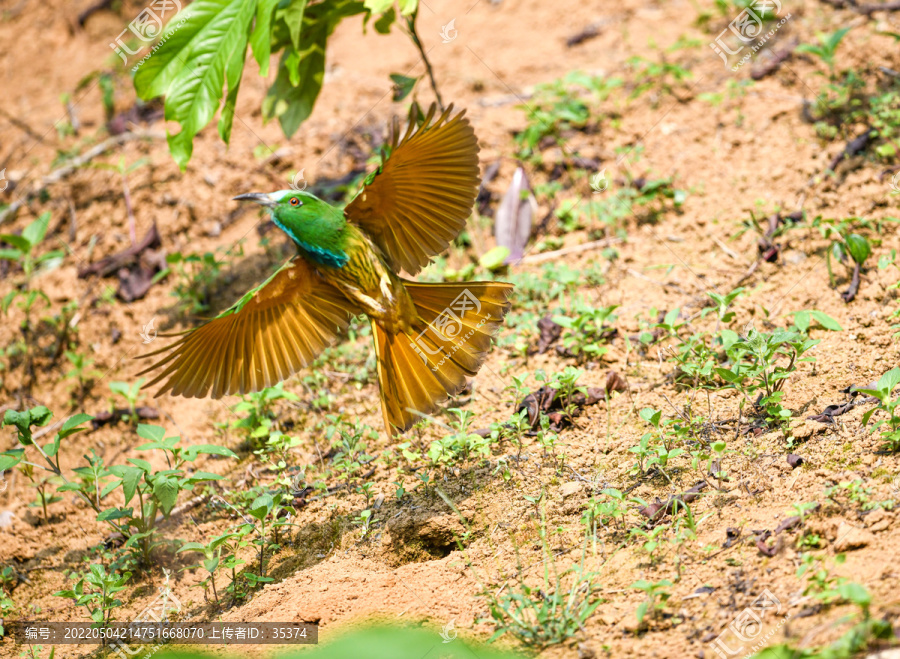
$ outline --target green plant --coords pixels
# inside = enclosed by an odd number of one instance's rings
[[[298,401],[299,397],[295,394],[284,390],[282,382],[272,387],[264,388],[258,392],[242,396],[243,400],[231,409],[237,415],[247,415],[231,424],[232,428],[245,430],[250,440],[257,440],[263,437],[270,437],[276,426],[277,415],[275,408],[276,401]]]
[[[10,595],[18,582],[18,576],[12,567],[6,566],[0,570],[0,639],[5,635],[5,631],[2,620],[9,618],[18,608]]]
[[[806,576],[807,584],[803,594],[814,598],[826,606],[847,602],[855,604],[861,607],[867,618],[869,607],[871,603],[871,597],[864,587],[846,578],[833,576],[818,557],[809,553],[801,554],[801,563],[797,570],[797,578]],[[836,564],[841,565],[845,560],[845,554],[838,554],[834,559]]]
[[[205,586],[208,582],[211,586],[216,603],[219,604],[218,592],[216,587],[215,576],[222,564],[222,557],[223,549],[227,552],[229,548],[228,543],[239,534],[232,532],[228,532],[215,537],[206,545],[196,542],[186,542],[178,549],[178,553],[188,551],[201,553],[204,557],[199,564],[193,567],[203,567],[209,576],[200,584]]]
[[[272,430],[262,447],[252,452],[275,473],[280,473],[288,468],[289,452],[294,448],[302,444],[301,440],[297,437],[287,435],[279,430]],[[283,485],[290,485],[290,480],[284,474],[279,482]]]
[[[597,524],[605,525],[611,522],[624,528],[625,524],[625,516],[628,510],[625,504],[623,492],[613,488],[606,488],[600,492],[600,496],[590,498],[586,504],[586,509],[582,516],[581,521],[593,536],[597,536]]]
[[[642,549],[647,552],[650,565],[654,565],[656,561],[654,555],[660,544],[659,537],[670,529],[667,525],[660,525],[655,527],[645,529],[636,527],[632,528],[629,533],[633,536],[638,536],[645,539],[642,545]]]
[[[62,263],[65,253],[60,250],[52,250],[39,255],[35,252],[45,238],[51,217],[50,213],[46,212],[24,228],[20,235],[10,234],[0,234],[0,241],[7,243],[12,247],[0,249],[0,259],[8,260],[18,265],[22,270],[24,277],[23,289],[27,291],[30,287],[34,275],[40,271],[44,271],[56,268]],[[4,297],[3,306],[7,309],[13,297],[23,294],[20,290],[14,289]]]
[[[580,361],[599,359],[603,355],[608,352],[608,348],[602,344],[610,340],[615,334],[615,329],[605,323],[615,321],[617,317],[613,313],[618,305],[598,308],[594,308],[579,304],[575,309],[574,317],[559,315],[553,316],[553,321],[567,330],[562,337],[562,343],[565,348]]]
[[[490,457],[492,441],[490,436],[484,437],[468,430],[474,416],[473,412],[452,408],[448,410],[457,417],[449,424],[455,432],[440,439],[432,441],[427,453],[428,458],[434,466],[449,466],[459,463],[466,463],[472,455],[481,460]]]
[[[796,370],[798,362],[814,361],[814,358],[802,356],[820,341],[810,339],[799,331],[779,329],[766,333],[750,328],[746,337],[731,338],[726,345],[726,352],[731,362],[730,368],[716,368],[716,373],[732,388],[742,395],[741,409],[747,402],[767,424],[779,426],[785,423],[792,415],[791,411],[782,405],[784,381]]]
[[[660,96],[674,94],[675,89],[684,81],[693,77],[691,71],[676,63],[668,62],[663,59],[657,63],[640,56],[633,56],[627,60],[627,64],[633,69],[633,76],[634,86],[629,98],[634,99],[651,90],[655,90],[654,108]]]
[[[645,593],[646,597],[638,606],[636,612],[638,627],[642,626],[649,612],[650,618],[655,619],[658,615],[665,607],[667,602],[671,595],[668,589],[672,587],[673,583],[667,579],[663,579],[654,583],[646,580],[639,580],[633,583],[630,587],[641,591]]]
[[[122,417],[127,421],[136,424],[139,418],[137,414],[137,406],[143,395],[140,390],[146,379],[140,378],[131,385],[125,382],[115,381],[109,383],[109,387],[112,393],[125,399],[127,405],[128,413]],[[115,409],[115,401],[111,398],[111,406]]]
[[[160,544],[158,537],[158,524],[169,516],[176,504],[181,492],[193,490],[196,484],[207,481],[223,479],[219,475],[189,468],[189,463],[193,463],[201,454],[238,458],[235,454],[227,448],[210,444],[179,445],[181,437],[176,436],[166,437],[164,427],[140,424],[137,429],[137,435],[149,441],[135,449],[139,451],[160,451],[165,455],[167,469],[156,471],[148,461],[134,458],[128,459],[126,465],[112,465],[107,468],[107,473],[113,477],[101,493],[101,499],[117,488],[122,488],[123,504],[103,510],[98,516],[98,521],[115,521],[126,536],[125,548],[138,547],[144,565],[151,565],[151,551]],[[129,507],[129,503],[136,498],[137,508]]]
[[[130,572],[120,573],[114,570],[108,573],[104,565],[94,563],[89,565],[88,570],[83,573],[73,572],[68,577],[76,582],[72,589],[58,591],[53,595],[75,600],[76,605],[85,607],[94,623],[108,623],[112,620],[114,610],[123,605],[122,601],[115,597],[116,593],[123,591],[131,576]]]
[[[376,521],[373,517],[371,509],[365,509],[358,514],[352,521],[353,524],[359,527],[360,531],[360,539],[362,540],[366,538],[371,529],[371,525]]]
[[[70,483],[64,476],[59,461],[59,452],[62,440],[84,430],[82,425],[94,417],[84,414],[74,415],[63,422],[53,439],[42,446],[34,440],[34,427],[46,426],[52,417],[50,410],[43,406],[38,406],[29,410],[22,411],[6,410],[0,427],[12,426],[16,428],[18,440],[22,447],[0,453],[0,472],[19,466],[31,473],[32,481],[35,468],[51,473],[54,483],[62,483],[57,489],[61,491],[76,491],[96,512],[100,513],[99,495],[95,495],[91,490],[82,490],[82,486]],[[27,450],[31,447],[41,455],[44,465],[28,460]],[[117,532],[122,530],[119,525],[111,523]],[[42,496],[42,506],[48,501]]]
[[[843,481],[824,489],[823,494],[827,501],[834,505],[842,511],[851,510],[855,512],[862,511],[868,511],[880,508],[890,510],[894,508],[894,500],[872,501],[872,488],[865,487],[863,479],[856,479],[851,481]]]
[[[155,280],[161,279],[174,270],[176,277],[176,282],[172,295],[178,298],[180,304],[193,314],[199,314],[209,311],[211,298],[219,285],[223,266],[227,265],[229,261],[217,259],[215,253],[209,252],[199,254],[195,253],[184,255],[180,252],[167,254],[166,259],[168,267],[155,275]],[[242,247],[238,244],[237,248],[239,257],[243,252]]]
[[[344,479],[348,491],[352,490],[353,480],[363,466],[375,458],[366,453],[367,445],[367,439],[377,439],[377,434],[372,428],[358,421],[352,424],[340,421],[332,427],[332,434],[326,433],[326,437],[330,437],[337,433],[337,441],[333,442],[332,447],[336,450],[332,460],[332,465],[338,478]]]
[[[143,101],[164,95],[166,117],[181,124],[181,132],[169,135],[169,149],[183,170],[191,156],[194,136],[209,123],[225,97],[218,127],[222,141],[229,142],[236,103],[249,47],[259,67],[261,76],[267,77],[271,54],[281,53],[276,75],[262,104],[263,117],[267,120],[277,118],[285,135],[290,138],[312,112],[324,78],[326,41],[341,21],[352,16],[364,15],[364,26],[373,15],[379,16],[374,25],[377,32],[385,34],[398,17],[392,0],[335,0],[331,2],[309,3],[305,0],[204,0],[187,7],[169,22],[177,27],[167,30],[151,56],[133,68],[135,90]],[[433,87],[437,93],[430,64],[416,32],[417,0],[404,0],[398,4],[408,32],[423,59]],[[133,55],[138,53],[120,42],[119,55],[127,62],[123,49]]]
[[[584,627],[584,623],[602,602],[596,596],[595,573],[586,571],[584,564],[587,536],[580,563],[563,571],[559,571],[548,543],[545,504],[538,506],[540,513],[539,531],[543,553],[543,578],[540,587],[530,586],[521,578],[515,587],[503,588],[498,593],[485,588],[481,595],[487,599],[491,616],[496,627],[492,641],[507,633],[511,634],[526,646],[539,650],[565,641]]]
[[[31,481],[31,486],[35,488],[37,492],[36,500],[30,503],[29,507],[35,508],[40,507],[43,513],[43,520],[45,524],[50,524],[50,519],[47,507],[50,504],[58,502],[63,499],[50,490],[50,486],[58,486],[64,482],[60,477],[53,475],[41,477],[37,477],[34,470],[35,466],[29,463],[22,463],[19,468],[23,475]]]
[[[281,492],[274,495],[264,493],[256,498],[250,506],[249,515],[259,521],[258,538],[252,542],[259,547],[259,574],[245,574],[252,585],[273,581],[271,577],[267,577],[265,572],[266,566],[265,559],[267,546],[270,544],[267,535],[266,525],[270,518],[274,528],[278,518],[278,512],[282,509],[281,502]]]
[[[519,150],[517,157],[537,163],[541,161],[540,152],[546,142],[565,148],[566,133],[575,130],[588,130],[591,114],[590,104],[582,97],[588,95],[595,102],[605,100],[613,90],[622,84],[621,79],[592,76],[579,71],[572,71],[562,78],[536,87],[534,96],[529,103],[519,107],[528,113],[528,122],[525,128],[514,137]]]
[[[797,46],[796,51],[812,54],[820,58],[828,67],[833,78],[834,72],[834,57],[837,49],[843,39],[852,27],[843,27],[831,34],[826,34],[818,33],[817,38],[820,44],[801,44]]]
[[[892,399],[893,391],[900,382],[900,368],[895,367],[881,376],[872,390],[863,390],[862,393],[875,397],[878,401],[878,405],[864,414],[862,421],[867,425],[873,414],[879,411],[886,413],[889,418],[880,420],[873,425],[872,431],[882,427],[881,437],[885,444],[885,448],[893,452],[900,450],[900,396]]]
[[[663,419],[661,411],[650,408],[644,408],[639,413],[640,417],[654,427],[652,431],[644,434],[637,447],[632,447],[629,451],[638,455],[639,461],[636,471],[643,473],[645,469],[644,463],[646,459],[646,468],[656,467],[664,476],[667,480],[671,480],[666,472],[669,460],[677,457],[685,452],[683,448],[675,446],[679,434],[676,429],[678,422],[674,419]]]

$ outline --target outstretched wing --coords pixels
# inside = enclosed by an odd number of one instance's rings
[[[169,353],[142,373],[166,367],[148,386],[166,380],[155,396],[171,391],[171,395],[201,398],[211,394],[214,399],[229,394],[255,392],[278,383],[309,364],[327,347],[334,343],[339,333],[348,326],[351,315],[360,314],[360,310],[336,288],[322,279],[310,265],[300,257],[295,257],[258,287],[252,290],[233,306],[209,322],[186,333],[172,345],[140,357]]]
[[[414,130],[416,125],[412,118],[404,136],[400,139],[399,126],[395,119],[390,155],[380,168],[367,179],[365,186],[345,209],[346,216],[365,230],[382,250],[395,270],[403,269],[412,276],[430,262],[431,258],[445,250],[463,228],[476,198],[479,181],[478,146],[474,131],[462,112],[451,118],[452,105],[434,122],[435,106],[432,105],[421,128]]]

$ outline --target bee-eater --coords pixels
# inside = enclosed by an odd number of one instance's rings
[[[149,385],[165,381],[158,393],[201,398],[255,392],[274,385],[308,365],[346,329],[352,316],[366,314],[372,323],[384,422],[389,434],[402,433],[449,395],[456,394],[484,363],[494,334],[508,311],[512,284],[497,282],[417,283],[398,276],[401,270],[413,276],[459,234],[471,212],[479,181],[477,139],[463,111],[450,118],[452,106],[436,119],[433,105],[420,125],[412,118],[402,138],[395,119],[390,149],[379,168],[367,177],[361,190],[343,210],[307,192],[292,190],[238,195],[235,199],[259,202],[295,244],[298,253],[270,277],[213,320],[183,334],[174,344],[145,356],[169,353],[144,372],[166,367]]]

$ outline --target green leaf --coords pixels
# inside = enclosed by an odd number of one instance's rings
[[[177,482],[173,479],[169,478],[157,478],[153,486],[153,494],[159,502],[162,511],[167,517],[176,504],[179,490]]]
[[[13,410],[6,410],[1,426],[13,425],[17,428],[19,441],[26,446],[33,444],[31,426],[43,426],[47,424],[52,417],[50,410],[44,406],[38,406],[29,410],[20,412]]]
[[[178,553],[188,551],[195,551],[206,552],[206,546],[200,543],[196,542],[186,542],[175,552]]]
[[[131,518],[133,511],[131,508],[119,508],[115,507],[103,511],[97,515],[97,521],[111,521],[123,518]]]
[[[23,257],[23,253],[17,249],[0,249],[0,259],[15,261],[19,261]],[[0,235],[0,240],[6,240],[7,236]],[[8,303],[4,303],[4,310],[9,307]],[[19,290],[15,290],[10,293],[18,294]]]
[[[303,49],[296,51],[287,48],[281,59],[276,80],[270,88],[263,102],[263,114],[267,120],[277,118],[286,136],[290,138],[310,115],[321,88],[324,77],[325,58],[324,53],[326,40],[329,33],[327,22],[319,21],[303,31]]]
[[[638,625],[640,625],[646,615],[649,605],[649,600],[644,600],[637,606],[636,613]]]
[[[308,3],[307,0],[291,0],[288,5],[282,12],[282,18],[289,30],[291,42],[295,50],[300,50],[300,37],[302,25],[306,7]]]
[[[837,321],[823,312],[816,310],[811,310],[809,313],[824,329],[832,331],[842,331],[843,329]]]
[[[382,34],[388,34],[392,25],[396,19],[396,13],[392,5],[379,19],[375,21],[374,26],[377,33]],[[397,95],[395,91],[394,101],[397,101]],[[399,74],[391,74],[392,80],[395,75],[401,75]]]
[[[142,459],[136,458],[129,458],[128,462],[136,466],[141,469],[146,473],[152,473],[152,465],[147,461]],[[120,475],[113,470],[118,469],[124,469],[128,468],[124,466],[110,465],[110,471],[117,474],[115,475]]]
[[[493,271],[503,267],[505,260],[510,256],[510,249],[505,246],[497,246],[484,253],[478,262],[482,267],[490,271]]]
[[[7,257],[11,260],[18,260],[24,254],[28,254],[31,249],[31,245],[29,241],[22,236],[11,234],[4,234],[0,236],[0,240],[1,240],[16,247],[16,250],[10,250]]]
[[[186,479],[186,482],[191,483],[196,483],[205,481],[216,480],[222,480],[224,476],[204,471],[197,471],[190,475],[190,477]]]
[[[219,132],[226,136],[230,130],[230,119],[233,115],[233,99],[242,74],[251,23],[256,9],[256,1],[230,0],[198,0],[189,6],[187,19],[138,71],[135,76],[135,86],[139,96],[146,100],[165,94],[165,120],[179,123],[182,131],[168,135],[170,151],[182,170],[191,157],[194,136],[211,121],[222,98],[223,86],[228,83],[231,110],[224,110]]]
[[[833,53],[844,37],[852,28],[852,26],[848,26],[840,29],[830,35],[825,39],[822,40],[825,47]]]
[[[133,497],[136,492],[137,486],[145,473],[143,469],[136,467],[123,466],[120,475],[122,479],[122,484],[124,496],[124,504],[127,505]]]
[[[199,454],[216,455],[238,459],[238,456],[228,448],[217,445],[209,444],[199,444],[184,447],[181,455],[188,461],[193,461]]]
[[[34,221],[24,228],[22,232],[22,238],[26,239],[32,247],[41,243],[44,239],[48,228],[51,215],[50,212],[45,212]]]
[[[271,495],[265,494],[256,498],[251,505],[251,508],[249,514],[253,517],[261,521],[264,520],[274,506],[274,501]]]
[[[0,454],[0,471],[6,471],[11,469],[20,463],[24,458],[24,449],[14,449]]]
[[[84,423],[91,421],[94,417],[84,413],[74,415],[65,421],[61,427],[58,434],[58,438],[64,438],[85,430],[87,429],[79,426]]]
[[[892,392],[895,387],[900,383],[900,367],[896,367],[883,374],[876,384],[876,388],[880,391],[888,392]]]
[[[161,441],[165,435],[165,430],[163,427],[146,424],[139,424],[137,430],[138,437],[156,442]]]
[[[838,586],[837,590],[841,597],[846,600],[863,607],[868,607],[871,602],[871,596],[863,586],[854,582],[844,582]]]
[[[389,76],[394,84],[392,99],[395,102],[403,101],[413,90],[420,77],[411,77],[400,74],[393,73]],[[375,25],[377,30],[378,23]]]
[[[727,382],[733,384],[740,384],[744,379],[744,377],[737,374],[728,369],[720,368],[716,368],[715,370],[717,374],[721,378]]]
[[[850,234],[846,239],[848,252],[854,261],[858,264],[862,265],[871,253],[871,247],[869,241],[865,238],[857,234]]]
[[[364,3],[347,0],[334,0],[330,2],[306,6],[303,16],[303,24],[298,43],[285,49],[280,61],[277,77],[263,101],[263,115],[267,120],[277,118],[286,136],[290,138],[311,113],[324,79],[325,53],[326,40],[339,22],[345,17],[365,12]]]
[[[255,26],[250,36],[250,45],[254,56],[260,69],[260,75],[264,77],[268,76],[269,61],[271,56],[272,26],[272,19],[275,8],[280,0],[258,0]],[[302,4],[305,6],[306,0],[302,0]],[[302,8],[301,10],[301,21],[302,19]]]
[[[381,14],[387,11],[393,7],[394,0],[364,0],[364,7],[374,14]]]
[[[805,311],[794,312],[794,322],[796,326],[800,331],[805,333],[808,331],[810,324],[810,316],[809,312]]]

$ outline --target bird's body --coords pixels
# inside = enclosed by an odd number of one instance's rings
[[[167,367],[151,384],[167,379],[159,393],[200,397],[253,392],[281,381],[311,362],[348,325],[350,316],[365,314],[373,322],[384,422],[389,431],[407,429],[422,414],[432,413],[440,400],[457,392],[479,369],[490,349],[491,337],[509,308],[510,284],[491,282],[456,284],[419,284],[398,276],[401,268],[413,275],[458,234],[468,216],[477,190],[477,146],[472,129],[460,114],[448,121],[449,110],[432,124],[433,109],[415,133],[412,125],[401,141],[396,129],[390,158],[368,178],[362,191],[343,211],[308,193],[291,190],[238,196],[265,205],[276,225],[294,241],[299,254],[217,318],[187,333],[172,346],[151,354],[170,353],[150,368]]]

